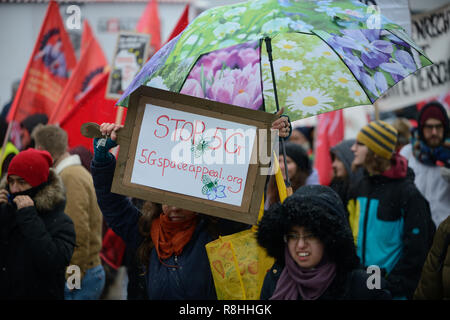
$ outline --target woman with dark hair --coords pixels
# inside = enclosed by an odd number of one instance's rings
[[[329,187],[317,185],[300,187],[296,192],[282,203],[275,204],[263,217],[258,226],[257,239],[258,243],[267,250],[268,255],[274,257],[276,261],[272,269],[267,272],[262,289],[261,299],[284,300],[309,300],[324,299],[328,300],[377,299],[391,299],[390,292],[384,289],[384,283],[382,278],[374,280],[374,288],[370,289],[367,283],[372,283],[366,271],[360,268],[359,260],[357,256],[351,231],[347,221],[344,207],[338,195]]]
[[[302,186],[308,184],[308,178],[313,173],[312,163],[303,147],[295,143],[289,142],[285,143],[286,157],[286,162],[288,174],[293,192]],[[280,202],[274,175],[269,177],[266,196],[267,199],[266,204],[266,208],[270,207],[273,203]],[[286,181],[285,172],[284,156],[280,149],[279,160],[280,169],[284,178]]]
[[[216,293],[205,245],[223,235],[239,232],[251,226],[244,224],[210,217],[177,207],[155,204],[145,212],[139,210],[127,197],[110,192],[116,163],[114,156],[108,151],[116,145],[116,133],[122,126],[106,123],[100,126],[102,134],[109,137],[104,146],[97,143],[98,139],[94,139],[94,157],[91,167],[98,202],[104,217],[109,227],[124,240],[128,248],[136,250],[145,276],[145,280],[147,297],[151,300],[204,300],[217,299]]]

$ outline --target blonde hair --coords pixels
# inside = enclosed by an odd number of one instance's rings
[[[389,168],[391,164],[391,160],[389,159],[384,158],[378,155],[373,151],[370,149],[368,149],[368,152],[365,158],[363,166],[369,173],[375,175],[380,174],[384,172]]]

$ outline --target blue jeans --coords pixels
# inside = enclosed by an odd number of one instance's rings
[[[99,264],[99,266],[86,270],[85,276],[83,278],[80,285],[80,289],[76,289],[70,290],[65,284],[65,300],[95,300],[99,299],[103,291],[105,284],[105,272],[103,266]]]

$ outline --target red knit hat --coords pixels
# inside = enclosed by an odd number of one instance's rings
[[[446,122],[445,119],[446,116],[443,110],[435,104],[431,104],[426,108],[424,108],[420,118],[420,124],[423,126],[428,119],[433,118],[434,118],[442,122],[442,123],[445,127]]]
[[[22,178],[33,187],[38,186],[48,180],[49,170],[53,163],[50,153],[46,151],[30,148],[26,150],[19,153],[13,157],[8,168],[8,176],[12,175],[16,175]]]

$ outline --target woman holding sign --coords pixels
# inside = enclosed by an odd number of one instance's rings
[[[205,247],[206,244],[216,239],[219,234],[224,235],[241,231],[250,226],[244,224],[221,219],[216,219],[184,209],[166,205],[154,205],[150,211],[146,213],[140,212],[127,197],[110,192],[116,163],[115,157],[108,150],[116,146],[117,132],[122,126],[110,123],[103,123],[100,127],[101,133],[109,139],[94,139],[94,157],[91,166],[98,202],[104,217],[109,227],[125,241],[127,245],[138,250],[138,255],[145,270],[146,286],[148,298],[158,300],[197,300],[216,299],[215,288]]]

